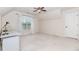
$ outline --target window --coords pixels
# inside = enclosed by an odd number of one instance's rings
[[[21,17],[21,21],[22,29],[25,30],[30,30],[31,28],[32,22],[32,18],[27,16],[23,16]]]

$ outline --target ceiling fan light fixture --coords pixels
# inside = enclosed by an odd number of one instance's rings
[[[32,12],[39,12],[37,13],[45,12],[47,11],[43,8],[45,7],[39,7],[37,8],[33,8],[36,9]]]
[[[39,13],[42,11],[40,10],[36,11]]]

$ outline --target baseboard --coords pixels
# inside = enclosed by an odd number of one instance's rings
[[[31,35],[42,34],[50,36],[60,37],[63,38],[72,39],[79,40],[78,38],[69,37],[65,37],[67,36],[61,35],[51,34],[40,32],[36,32],[34,33],[30,33],[22,35],[20,36],[27,36]]]
[[[60,37],[64,38],[71,39],[79,40],[78,38],[68,37],[67,37],[63,35],[61,35],[51,34],[39,32],[41,34],[43,34],[51,36]]]

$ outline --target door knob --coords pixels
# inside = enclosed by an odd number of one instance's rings
[[[65,26],[65,28],[68,28],[68,26]]]

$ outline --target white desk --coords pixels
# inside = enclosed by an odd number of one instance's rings
[[[5,51],[19,51],[20,49],[20,36],[19,38],[20,34],[18,33],[10,33],[10,34],[2,36],[1,35],[2,41],[2,50]]]

